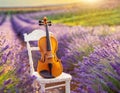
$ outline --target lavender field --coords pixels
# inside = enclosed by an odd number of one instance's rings
[[[120,26],[118,25],[111,26],[105,25],[93,26],[95,27],[89,26],[86,27],[82,26],[69,26],[61,24],[54,24],[54,22],[50,28],[49,26],[49,31],[53,32],[56,37],[57,37],[59,46],[58,49],[57,53],[58,57],[62,60],[64,71],[72,75],[71,89],[71,93],[120,93]],[[36,13],[29,13],[9,14],[1,13],[0,16],[0,93],[34,93],[35,89],[33,88],[32,83],[35,78],[30,76],[29,73],[28,52],[27,54],[26,44],[24,41],[23,33],[29,33],[36,29],[40,29],[44,30],[44,27],[40,27],[38,24],[38,20],[36,20],[37,17],[41,15],[41,17],[50,13],[51,14],[50,12],[45,12],[43,13],[40,12]],[[40,58],[39,53],[35,53],[33,57],[35,62],[35,68],[37,64],[37,60]],[[51,93],[63,93],[60,91],[54,92],[54,91]],[[35,44],[34,42],[33,45]]]

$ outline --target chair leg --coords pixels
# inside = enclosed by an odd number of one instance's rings
[[[39,85],[41,86],[40,93],[45,93],[45,84],[43,83]]]
[[[66,87],[65,85],[65,93],[70,93],[70,80],[67,80],[65,83]]]
[[[36,93],[37,89],[37,82],[38,81],[34,80],[32,85],[34,90],[34,93]]]

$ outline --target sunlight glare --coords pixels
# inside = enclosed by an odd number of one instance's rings
[[[101,0],[81,0],[82,2],[87,3],[97,3]]]
[[[94,3],[92,2],[97,2],[99,0],[84,0],[87,2]]]

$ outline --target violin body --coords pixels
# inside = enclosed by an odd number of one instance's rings
[[[56,39],[54,38],[56,37],[50,36],[51,44],[51,49],[52,47],[51,51],[47,51],[47,49],[45,47],[47,46],[46,41],[46,37],[42,37],[38,42],[38,45],[40,49],[41,54],[41,58],[38,62],[37,71],[39,72],[44,71],[48,71],[51,75],[53,78],[58,76],[62,73],[63,69],[61,62],[61,60],[57,58],[56,53],[58,47],[58,43]],[[51,72],[49,66],[47,65],[51,64],[52,65]],[[46,78],[49,78],[49,76],[47,77],[46,75]],[[45,77],[44,75],[43,77]]]

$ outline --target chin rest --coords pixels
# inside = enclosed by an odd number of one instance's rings
[[[50,72],[47,70],[43,70],[39,72],[40,75],[45,78],[54,78],[54,76],[52,76]]]

